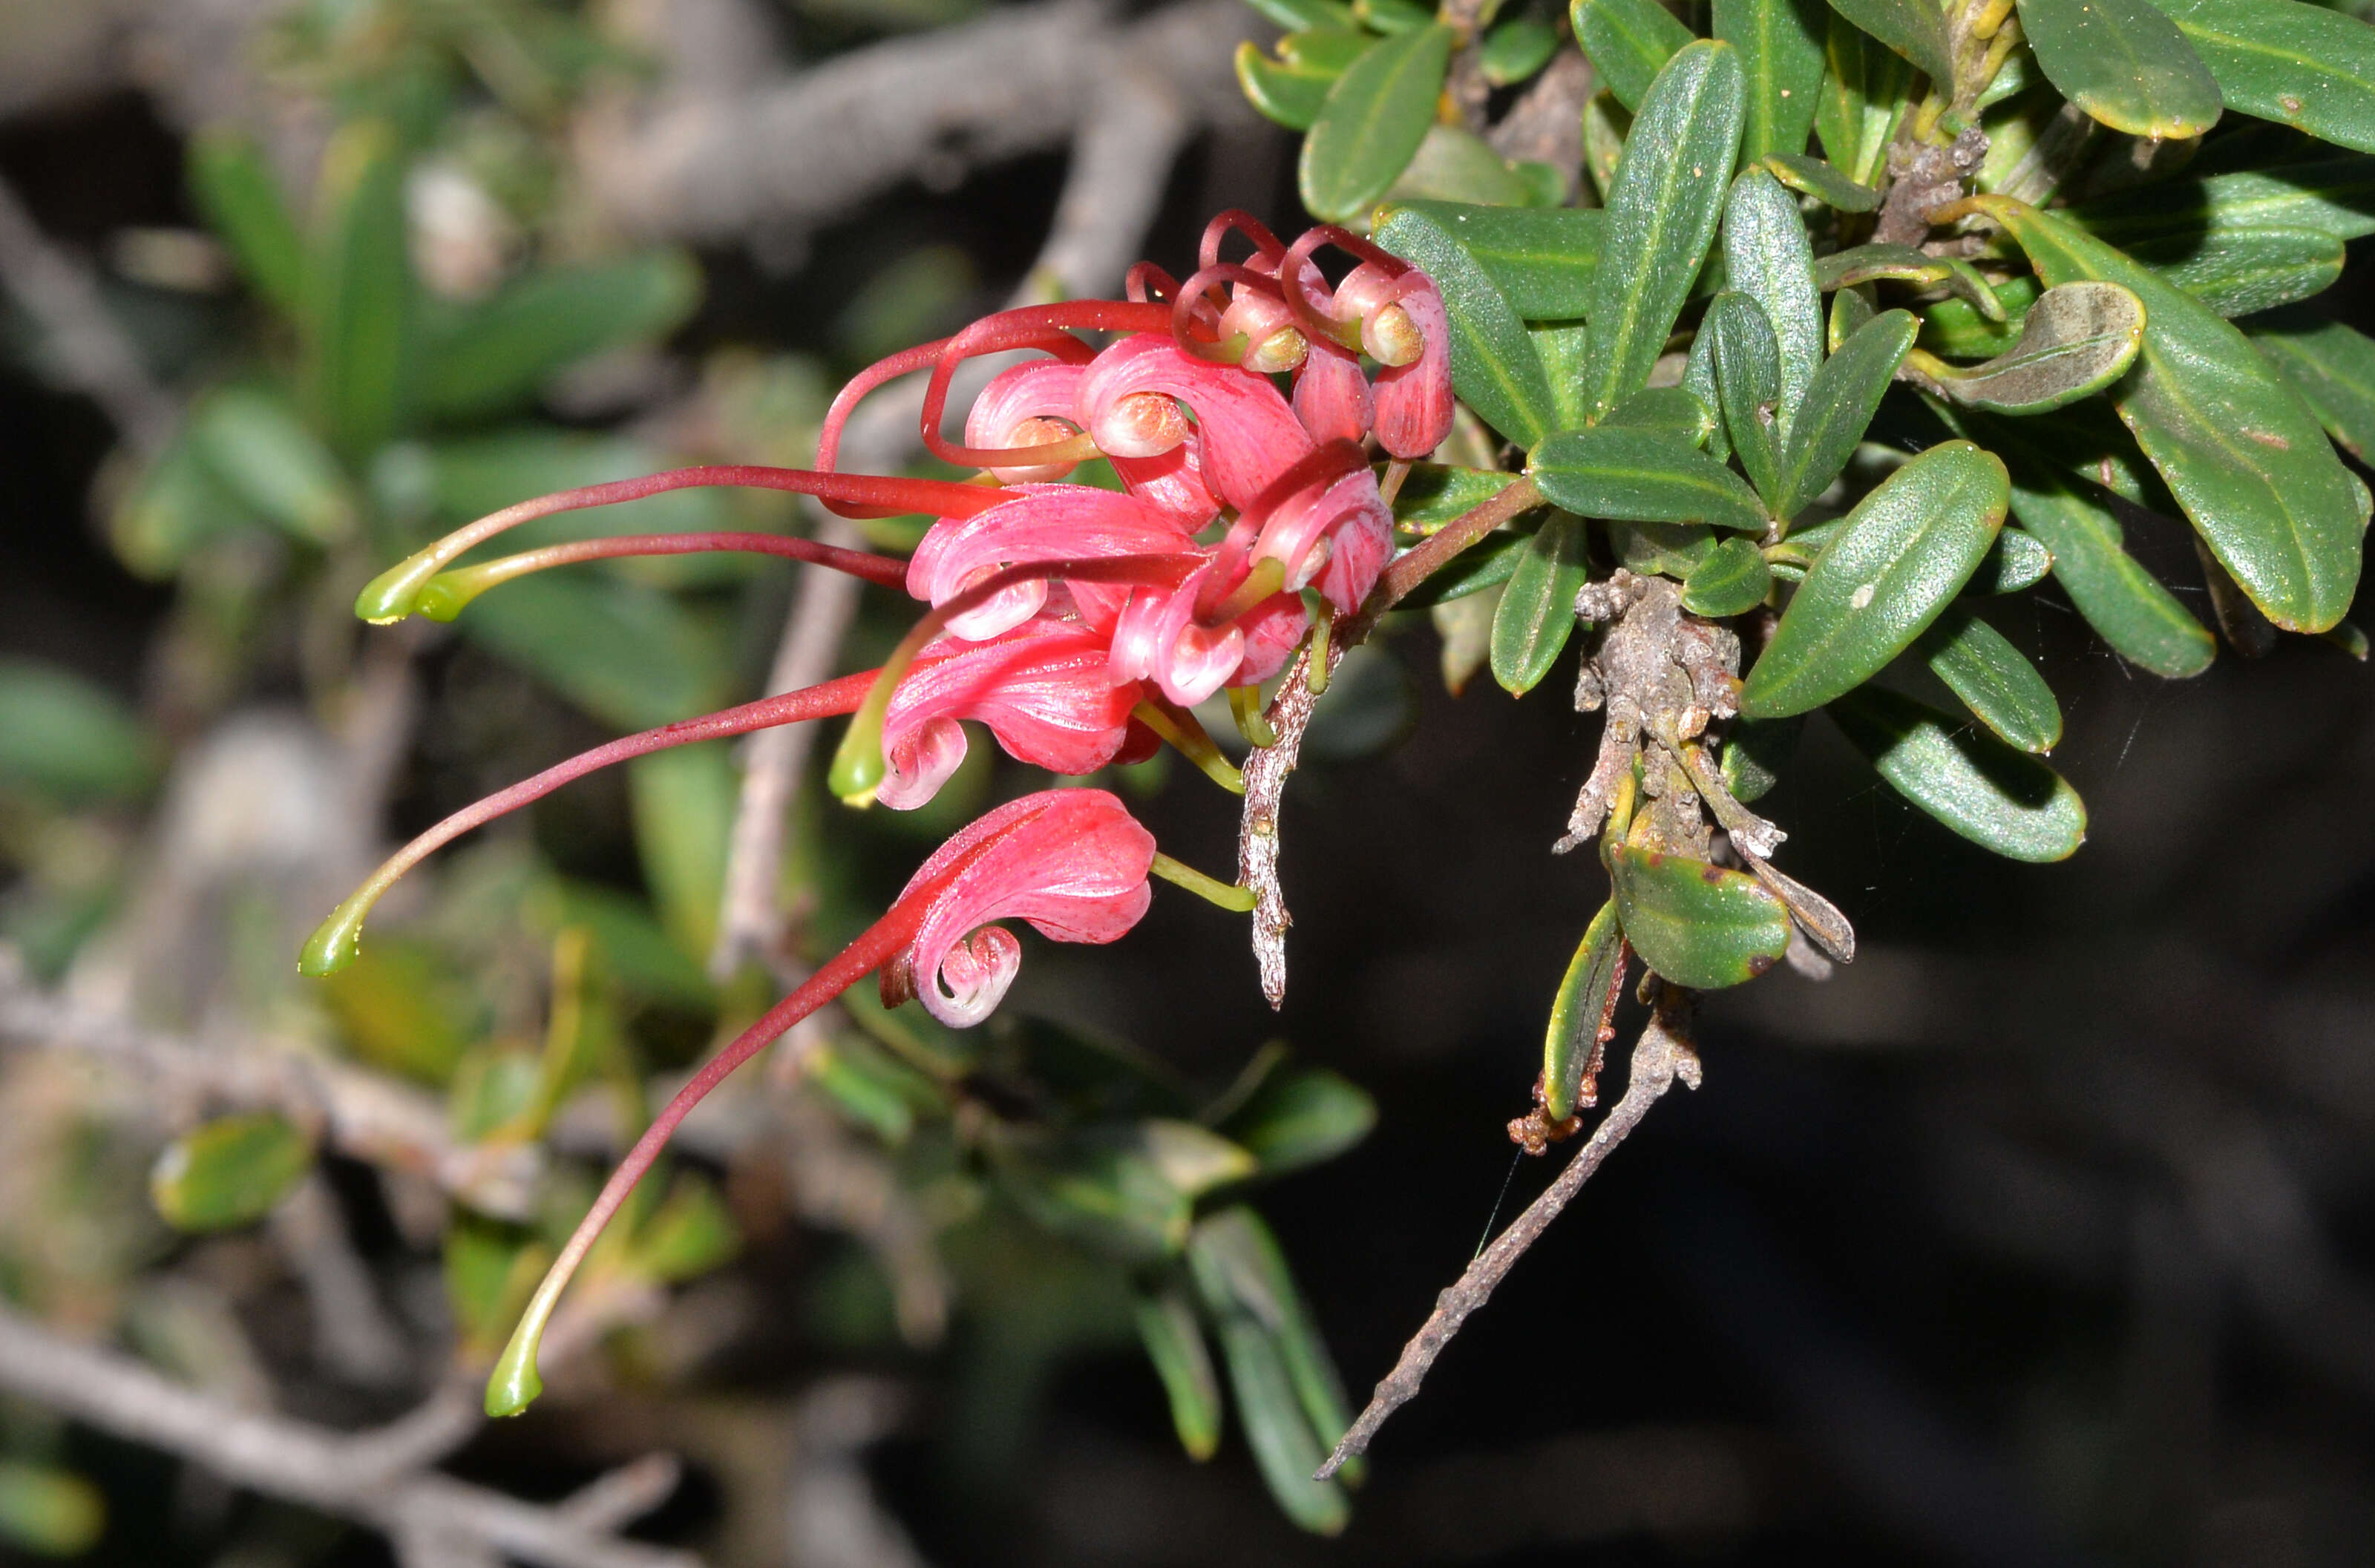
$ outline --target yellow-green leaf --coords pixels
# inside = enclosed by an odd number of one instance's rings
[[[176,1229],[191,1232],[221,1230],[249,1223],[267,1214],[313,1167],[313,1143],[305,1132],[275,1113],[255,1113],[221,1116],[172,1141],[160,1156],[150,1174],[150,1193],[159,1213]]]
[[[1455,36],[1448,28],[1432,24],[1388,39],[1360,56],[1332,85],[1304,143],[1299,162],[1299,187],[1306,207],[1321,219],[1341,222],[1356,220],[1387,192],[1409,163],[1434,120],[1436,100],[1443,85]]]
[[[1885,152],[1914,97],[1910,90],[1914,71],[1908,61],[1849,22],[1835,6],[1826,27],[1825,76],[1814,126],[1826,158],[1840,176],[1862,188],[1873,187],[1885,172]]]
[[[1919,67],[1944,94],[1952,94],[1955,81],[1952,44],[1944,8],[1934,0],[1832,0],[1831,9]]]
[[[1168,1285],[1160,1291],[1139,1295],[1135,1303],[1135,1318],[1141,1343],[1164,1388],[1176,1431],[1187,1454],[1199,1462],[1209,1459],[1218,1448],[1223,1399],[1204,1338],[1187,1292]]]
[[[2060,861],[2076,851],[2085,839],[2086,812],[2075,792],[2051,768],[1986,732],[1898,693],[1874,687],[1852,692],[1830,708],[1843,733],[1897,792],[1955,832],[2004,857],[2029,862]]]
[[[1613,890],[1622,933],[1649,969],[1674,984],[1696,989],[1715,989],[1741,984],[1766,973],[1786,952],[1790,937],[1789,916],[1781,901],[1753,877],[1691,858],[1618,843],[1607,849]]]
[[[2172,21],[2148,0],[2018,0],[2022,30],[2046,77],[2063,96],[2096,120],[2127,135],[2159,139],[2200,136],[2217,122],[2221,108],[2220,85]]]
[[[1613,900],[1592,918],[1555,994],[1546,1030],[1541,1083],[1543,1112],[1557,1121],[1573,1114],[1578,1106],[1582,1079],[1601,1045],[1619,1000],[1625,976],[1625,943]]]
[[[307,399],[335,446],[350,459],[365,457],[396,430],[407,402],[414,293],[408,250],[404,159],[394,129],[379,121],[354,121],[337,130],[324,154],[303,315]]]

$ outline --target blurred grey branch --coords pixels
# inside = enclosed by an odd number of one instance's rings
[[[0,178],[0,287],[38,327],[41,336],[39,360],[51,380],[62,387],[84,395],[98,405],[128,442],[145,456],[160,449],[179,419],[174,401],[150,376],[130,339],[107,309],[91,271],[44,237],[7,181]]]

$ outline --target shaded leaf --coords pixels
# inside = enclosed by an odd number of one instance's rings
[[[1377,41],[1371,34],[1351,30],[1315,29],[1289,34],[1279,41],[1275,56],[1266,55],[1250,41],[1240,42],[1233,59],[1241,91],[1263,116],[1292,130],[1307,130],[1317,117],[1331,87],[1351,64]]]
[[[1716,549],[1716,535],[1704,525],[1667,525],[1649,523],[1616,523],[1610,525],[1610,536],[1620,564],[1638,573],[1662,575],[1683,580],[1707,560]]]
[[[2025,589],[2044,579],[2053,565],[2053,555],[2037,537],[2020,528],[2008,525],[1999,530],[1996,540],[1981,561],[1966,589],[1967,594],[2006,595]],[[2013,508],[2017,515],[2019,501],[2015,492]]]
[[[1967,370],[1933,361],[1924,365],[1921,379],[1957,402],[2010,414],[2038,414],[2055,409],[2102,390],[2129,371],[2142,348],[2146,325],[2145,309],[2134,292],[2111,282],[2074,282],[2049,289],[2024,315],[2020,336],[2011,351]]]
[[[160,1154],[150,1174],[150,1193],[158,1212],[174,1228],[187,1232],[217,1231],[247,1224],[265,1216],[302,1179],[314,1161],[313,1141],[302,1130],[275,1113],[256,1113],[221,1116],[175,1139]]]
[[[1716,422],[1712,408],[1685,386],[1646,388],[1622,402],[1601,421],[1601,429],[1636,430],[1694,447],[1702,445],[1712,432]]]
[[[1826,291],[1884,279],[1904,282],[1926,289],[1944,286],[1969,301],[1983,314],[1995,320],[2003,309],[1992,288],[1970,263],[1956,257],[1936,257],[1907,245],[1871,243],[1821,256],[1816,265],[1819,287]]]
[[[1321,219],[1342,222],[1357,219],[1390,188],[1417,150],[1434,119],[1436,98],[1441,90],[1454,39],[1449,28],[1431,24],[1389,38],[1360,56],[1332,85],[1304,142],[1297,172],[1304,206]]]
[[[1744,805],[1764,796],[1778,782],[1780,772],[1794,755],[1802,733],[1804,719],[1802,714],[1777,720],[1737,720],[1731,725],[1721,750],[1720,775],[1729,793]]]
[[[369,453],[395,431],[405,408],[414,291],[408,260],[403,156],[393,129],[378,122],[357,120],[338,129],[324,154],[304,311],[307,406],[315,411],[334,446],[352,459]]]
[[[1842,177],[1866,188],[1873,187],[1885,171],[1885,153],[1910,103],[1913,69],[1908,61],[1849,22],[1835,6],[1826,29],[1826,74],[1816,112],[1815,130],[1828,161]]]
[[[1600,81],[1625,110],[1637,112],[1659,72],[1672,56],[1694,41],[1692,32],[1655,0],[1571,0],[1570,16],[1575,37],[1593,65]]]
[[[594,716],[625,729],[644,729],[709,711],[724,701],[733,674],[722,630],[665,594],[628,583],[549,573],[523,577],[477,600],[457,623],[466,636],[536,675]]]
[[[1764,164],[1783,184],[1802,195],[1814,197],[1841,213],[1863,213],[1876,209],[1882,197],[1875,188],[1856,183],[1826,161],[1799,154],[1767,154]]]
[[[1425,270],[1439,286],[1450,323],[1450,352],[1455,391],[1478,416],[1518,445],[1531,447],[1554,426],[1554,398],[1542,366],[1520,318],[1485,272],[1428,207],[1395,206],[1382,211],[1376,236],[1381,247]]]
[[[1325,1161],[1356,1145],[1375,1125],[1377,1112],[1373,1099],[1351,1080],[1323,1067],[1299,1067],[1270,1073],[1247,1101],[1219,1124],[1219,1130],[1258,1161],[1261,1173],[1272,1176]]]
[[[1393,504],[1399,526],[1430,534],[1493,498],[1519,476],[1501,470],[1470,468],[1450,465],[1421,463],[1412,465]]]
[[[1575,598],[1589,576],[1581,519],[1562,511],[1547,520],[1520,554],[1495,617],[1490,645],[1490,666],[1496,682],[1514,696],[1523,696],[1547,676],[1576,625]]]
[[[638,861],[664,928],[691,960],[705,964],[714,945],[726,878],[728,844],[739,794],[739,776],[732,760],[731,743],[722,740],[679,746],[638,757],[628,764],[628,783]]]
[[[1832,10],[1914,65],[1945,93],[1951,94],[1955,79],[1951,41],[1944,10],[1934,0],[1832,0]]]
[[[2025,654],[1964,603],[1950,606],[1913,646],[1931,669],[1996,736],[2025,752],[2049,752],[2060,740],[2063,722],[2053,692]]]
[[[1578,1108],[1583,1078],[1604,1043],[1601,1032],[1609,1026],[1621,993],[1625,973],[1625,939],[1619,925],[1616,903],[1612,899],[1590,921],[1555,994],[1546,1030],[1541,1083],[1543,1111],[1553,1120],[1564,1120]]]
[[[1727,286],[1754,301],[1763,312],[1778,350],[1777,437],[1786,437],[1788,427],[1824,357],[1824,311],[1814,278],[1813,250],[1795,200],[1766,169],[1748,168],[1735,179],[1721,224]]]
[[[146,793],[158,778],[164,748],[122,699],[63,666],[31,659],[0,658],[0,790],[27,790],[68,806],[134,799]]]
[[[2375,33],[2363,19],[2297,0],[2155,0],[2208,70],[2227,106],[2361,151],[2375,152]]]
[[[316,546],[344,541],[354,530],[357,510],[343,467],[282,394],[259,385],[229,385],[205,393],[190,408],[190,433],[205,464],[230,494],[287,535]]]
[[[1512,575],[1530,541],[1530,530],[1520,532],[1504,530],[1461,553],[1449,566],[1429,577],[1425,583],[1398,602],[1414,608],[1450,603],[1505,584]]]
[[[1777,407],[1779,396],[1778,348],[1762,308],[1745,295],[1729,290],[1718,296],[1704,317],[1700,331],[1711,342],[1714,376],[1730,447],[1758,493],[1769,505],[1781,492]]]
[[[1820,0],[1713,0],[1712,34],[1739,50],[1746,85],[1746,103],[1740,157],[1744,164],[1774,154],[1802,155],[1814,120],[1825,66],[1825,33],[1829,11]]]
[[[1777,516],[1790,518],[1826,490],[1843,469],[1867,429],[1919,327],[1909,312],[1891,310],[1864,324],[1819,368],[1792,425],[1781,455],[1776,506]]]
[[[1790,937],[1789,919],[1783,902],[1752,876],[1686,857],[1618,843],[1608,846],[1611,879],[1622,933],[1648,967],[1672,983],[1697,989],[1713,989],[1741,984],[1765,973],[1785,954]]]
[[[482,416],[526,402],[552,374],[581,360],[611,348],[661,338],[684,322],[699,301],[702,276],[689,255],[664,249],[592,265],[539,268],[517,278],[483,301],[429,313],[419,395],[420,409],[432,417],[461,419]]]
[[[1199,1462],[1210,1458],[1218,1448],[1223,1403],[1217,1376],[1193,1308],[1185,1292],[1173,1286],[1137,1296],[1134,1315],[1142,1347],[1164,1385],[1176,1431],[1187,1454]]]
[[[1744,537],[1733,536],[1718,543],[1708,556],[1684,579],[1683,606],[1695,614],[1716,618],[1741,614],[1763,603],[1771,584],[1771,572],[1755,544]]]
[[[2068,857],[2084,842],[2086,821],[2085,808],[2074,791],[2049,766],[1972,725],[1893,691],[1868,687],[1842,698],[1830,709],[1842,731],[1894,789],[1954,831],[2008,859],[2048,863]]]
[[[1429,126],[1417,150],[1388,192],[1388,201],[1412,199],[1491,207],[1528,207],[1536,198],[1535,185],[1479,136],[1466,129],[1439,124]]]
[[[1456,244],[1484,272],[1516,314],[1530,322],[1577,319],[1585,314],[1589,280],[1597,263],[1605,214],[1593,208],[1483,206],[1445,202],[1396,200],[1379,212],[1379,238],[1395,230],[1395,216],[1408,210],[1424,218]]]
[[[2225,229],[2203,237],[2147,239],[2133,245],[2130,253],[2222,316],[2230,318],[2284,306],[2319,294],[2340,279],[2345,261],[2345,242],[2314,229]]]
[[[305,309],[307,260],[304,242],[294,216],[289,212],[277,174],[256,143],[242,132],[217,126],[201,131],[189,141],[188,171],[192,194],[211,231],[226,244],[245,283],[284,317],[294,320]]]
[[[635,1229],[628,1266],[642,1277],[665,1283],[679,1283],[709,1272],[730,1261],[740,1248],[741,1236],[715,1185],[707,1179],[691,1172],[678,1174],[660,1207]]]
[[[1564,431],[1540,443],[1529,462],[1527,472],[1553,502],[1577,515],[1635,522],[1706,522],[1718,526],[1761,532],[1766,520],[1751,489],[1719,461],[1677,441],[1647,432],[1606,427]]]
[[[1917,308],[1923,321],[1917,347],[1945,358],[1958,360],[1986,360],[2009,351],[2018,340],[2027,311],[2043,293],[2043,285],[2026,274],[1991,286],[2004,320],[1991,319],[1971,301],[1959,296],[1922,302]]]
[[[2172,21],[2148,0],[2018,0],[2023,35],[2055,88],[2091,117],[2124,134],[2156,139],[2199,137],[2217,121],[2221,111],[2220,85]]]
[[[2256,322],[2245,328],[2247,336],[2312,409],[2332,438],[2346,451],[2364,461],[2375,445],[2375,341],[2348,325],[2295,312],[2280,320]]]
[[[1495,87],[1506,87],[1530,78],[1547,65],[1558,43],[1558,35],[1549,25],[1530,16],[1521,16],[1498,24],[1487,33],[1479,50],[1479,67],[1485,80]]]
[[[2204,238],[2230,229],[2310,228],[2345,241],[2375,231],[2375,157],[2355,156],[2158,183],[2070,208],[2066,218],[2101,239],[2123,244],[2149,236],[2169,235]]]

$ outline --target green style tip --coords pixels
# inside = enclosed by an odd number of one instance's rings
[[[359,594],[354,609],[360,619],[376,626],[400,621],[414,612],[422,591],[446,563],[434,546],[412,556],[372,580]]]
[[[301,951],[299,973],[309,977],[325,978],[347,968],[358,954],[362,925],[377,895],[376,890],[366,890],[344,901],[310,936]]]
[[[433,621],[450,624],[483,589],[484,584],[471,584],[469,571],[442,572],[421,587],[411,607],[413,612]]]
[[[542,1385],[535,1364],[542,1323],[533,1314],[519,1325],[490,1374],[485,1390],[484,1408],[487,1416],[500,1418],[520,1415],[542,1393]]]
[[[855,806],[870,803],[886,772],[881,745],[881,725],[879,716],[868,722],[868,715],[862,713],[848,728],[834,755],[828,774],[828,786],[837,797]]]

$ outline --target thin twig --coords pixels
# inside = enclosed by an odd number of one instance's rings
[[[1685,1031],[1686,1001],[1675,988],[1666,986],[1633,1052],[1625,1093],[1595,1128],[1589,1139],[1547,1189],[1470,1265],[1458,1280],[1439,1294],[1434,1312],[1406,1345],[1390,1373],[1377,1385],[1371,1399],[1316,1475],[1324,1481],[1365,1450],[1388,1417],[1416,1396],[1424,1377],[1468,1317],[1481,1307],[1518,1260],[1677,1079],[1696,1089],[1700,1074],[1698,1059]]]
[[[96,402],[129,443],[145,455],[160,451],[178,421],[174,402],[151,378],[132,343],[108,310],[89,270],[47,241],[6,179],[0,179],[0,284],[43,332],[45,366],[56,383]]]

